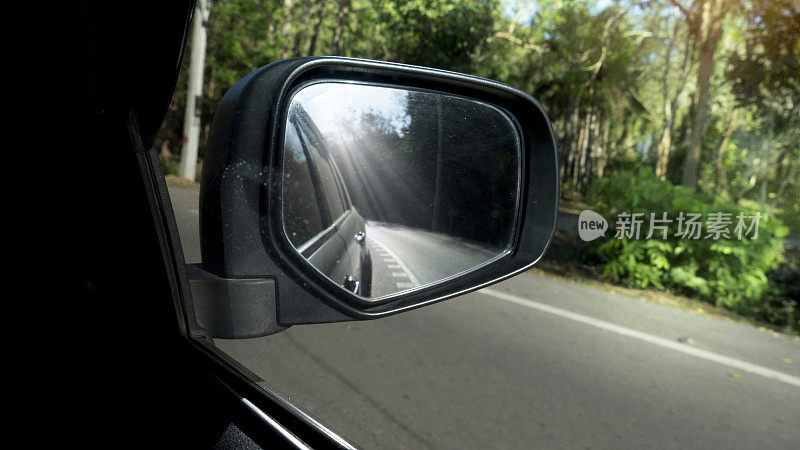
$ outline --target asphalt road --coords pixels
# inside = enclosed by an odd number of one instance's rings
[[[439,233],[400,226],[394,226],[373,222],[366,222],[367,247],[371,256],[373,267],[373,279],[372,296],[377,297],[402,291],[440,281],[478,266],[496,257],[501,252],[478,244]]]
[[[800,339],[532,274],[524,274],[484,290],[421,309],[376,321],[297,326],[273,336],[241,341],[217,341],[218,346],[335,429],[366,448],[628,448],[632,447],[683,448],[798,448],[800,434]],[[187,261],[199,260],[196,194],[188,189],[171,188]]]

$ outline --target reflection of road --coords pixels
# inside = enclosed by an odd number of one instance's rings
[[[497,256],[499,251],[479,244],[452,237],[444,234],[368,221],[366,227],[367,241],[373,264],[373,277],[372,296],[376,297],[432,283],[473,268]]]

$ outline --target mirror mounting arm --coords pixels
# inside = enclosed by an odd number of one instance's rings
[[[260,337],[278,333],[286,328],[277,324],[276,293],[276,281],[271,278],[225,278],[217,276],[205,270],[198,264],[188,264],[187,269],[194,308],[198,325],[214,338],[237,339]]]

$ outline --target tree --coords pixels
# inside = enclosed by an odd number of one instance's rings
[[[474,1],[454,0],[376,0],[375,9],[382,27],[381,37],[383,41],[377,58],[464,72],[470,72],[472,67],[472,58],[478,48],[494,30],[494,24],[499,12],[500,3],[496,0],[478,0]]]
[[[692,58],[692,50],[690,40],[684,37],[685,43],[682,47],[680,43],[681,21],[673,20],[666,25],[672,25],[665,54],[662,81],[662,88],[663,96],[662,100],[663,116],[661,133],[656,149],[656,156],[655,175],[665,181],[672,145],[672,136],[678,113],[678,104],[685,89],[685,83],[690,67],[689,63]],[[676,56],[680,62],[680,66],[677,71],[673,70]],[[676,55],[679,48],[683,47],[682,55]]]
[[[583,193],[593,174],[602,174],[612,155],[617,153],[620,146],[631,134],[632,122],[649,121],[652,117],[639,92],[649,68],[647,60],[652,44],[649,32],[634,24],[631,16],[622,7],[612,6],[593,14],[588,2],[572,1],[541,2],[530,28],[542,29],[543,39],[537,45],[546,49],[530,66],[539,68],[523,86],[530,85],[532,93],[547,106],[560,144],[561,175],[566,184],[563,191],[566,195]]]
[[[335,24],[333,31],[331,50],[331,55],[340,55],[341,51],[344,22],[347,15],[348,15],[351,4],[350,0],[339,0],[339,7],[336,15]]]
[[[731,6],[731,0],[694,0],[688,7],[677,0],[669,0],[682,14],[690,30],[690,35],[696,50],[698,62],[696,76],[696,82],[687,152],[684,159],[681,182],[683,186],[693,189],[697,188],[697,174],[706,126],[707,110],[710,97],[711,80],[715,70],[717,47],[723,32],[723,22]]]
[[[747,23],[744,50],[730,54],[727,75],[731,81],[732,89],[739,106],[754,109],[764,121],[764,130],[761,186],[760,203],[763,210],[766,205],[770,166],[775,170],[776,194],[770,208],[772,212],[790,183],[795,182],[800,167],[800,110],[797,105],[800,101],[800,4],[792,0],[755,0],[749,4],[746,17]],[[775,154],[774,164],[770,164],[770,152]],[[797,203],[796,197],[790,201]]]

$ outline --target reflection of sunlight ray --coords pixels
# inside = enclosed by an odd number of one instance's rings
[[[358,123],[357,111],[362,113],[369,112],[386,120],[398,135],[402,135],[404,129],[410,122],[410,118],[407,113],[407,97],[409,93],[405,90],[374,86],[356,85],[345,83],[335,83],[335,88],[330,88],[331,83],[327,82],[306,87],[296,94],[293,101],[302,102],[321,131],[325,134],[336,131],[342,118],[350,123]],[[344,111],[352,113],[343,116]],[[335,110],[337,114],[330,114]]]
[[[321,85],[313,85],[297,94],[295,101],[303,101],[307,111],[328,141],[330,149],[349,185],[359,189],[350,189],[350,198],[356,197],[370,203],[366,211],[373,219],[390,220],[394,212],[412,209],[419,210],[420,198],[414,187],[397,163],[383,157],[402,158],[404,149],[396,147],[400,144],[412,119],[407,111],[408,92],[404,90],[337,83],[334,89]],[[306,97],[314,101],[305,102]],[[364,204],[356,200],[356,204]]]
[[[504,247],[510,239],[517,205],[516,187],[519,179],[516,169],[519,153],[519,141],[512,122],[500,112],[484,104],[447,96],[442,110],[442,96],[434,93],[349,83],[327,82],[308,86],[296,94],[293,101],[301,102],[324,138],[327,149],[342,175],[345,187],[342,191],[363,219],[440,232],[488,245]],[[482,180],[478,184],[464,180]],[[500,133],[505,126],[509,133]]]
[[[332,152],[338,152],[335,156],[345,176],[356,180],[350,184],[360,187],[361,194],[366,196],[371,204],[371,209],[377,212],[380,220],[388,220],[391,216],[390,211],[400,211],[409,209],[400,207],[402,203],[412,206],[421,203],[418,194],[398,167],[393,167],[392,162],[382,158],[375,158],[374,155],[390,155],[393,151],[398,152],[403,150],[390,148],[390,139],[397,140],[400,136],[390,127],[381,127],[377,130],[368,128],[363,125],[374,123],[369,120],[354,120],[341,119],[336,122],[337,127],[329,135],[332,139],[331,146]],[[368,168],[364,160],[369,160],[371,164]]]

